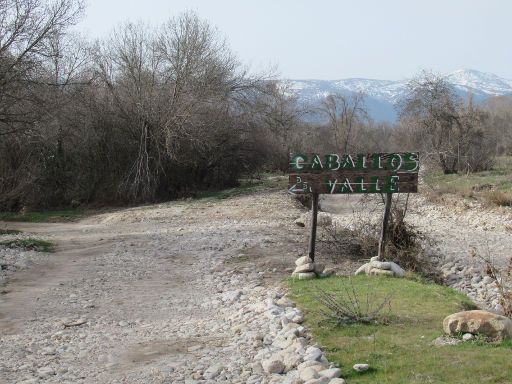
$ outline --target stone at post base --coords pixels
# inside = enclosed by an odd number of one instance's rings
[[[296,277],[300,280],[305,280],[312,279],[316,278],[316,273],[314,272],[306,272],[302,273],[298,273],[294,276]],[[293,274],[292,275],[293,277]]]
[[[369,263],[366,263],[356,270],[355,275],[365,274],[369,276],[383,275],[387,276],[398,277],[402,277],[405,275],[405,271],[397,264],[393,262],[382,262],[378,256],[371,258]]]
[[[310,255],[306,255],[298,258],[295,262],[296,266],[295,270],[292,274],[292,277],[302,280],[312,279],[317,277],[317,273],[315,272],[320,265],[317,266],[309,256]]]
[[[373,276],[388,276],[393,277],[394,275],[393,271],[389,270],[385,270],[376,268],[371,268],[368,274],[368,275]]]
[[[295,265],[298,266],[304,265],[305,264],[309,264],[313,263],[313,260],[308,256],[303,256],[301,257],[300,257],[295,261]]]
[[[295,271],[293,272],[297,273],[314,272],[315,270],[315,264],[313,263],[307,263],[309,264],[304,264],[296,267]]]

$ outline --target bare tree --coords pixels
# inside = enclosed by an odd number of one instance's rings
[[[47,44],[49,40],[60,34],[70,26],[76,23],[83,10],[83,4],[81,0],[56,0],[48,3],[43,0],[0,0],[0,135],[13,133],[26,128],[26,124],[36,120],[37,116],[32,107],[34,82],[38,80],[37,72],[41,69],[41,62],[47,55]]]
[[[455,173],[459,171],[476,171],[489,168],[493,162],[493,147],[490,132],[485,132],[484,122],[487,118],[485,113],[473,103],[472,94],[465,102],[456,95],[452,87],[443,76],[437,75],[430,72],[424,72],[408,83],[408,94],[402,102],[400,116],[402,126],[410,126],[417,147],[435,157],[445,174]]]
[[[368,118],[367,112],[364,107],[364,96],[360,93],[348,96],[337,93],[327,96],[320,107],[320,111],[328,117],[330,126],[333,133],[335,143],[337,150],[346,153],[349,149],[352,143],[353,134],[356,126]]]
[[[408,124],[412,124],[416,127],[415,132],[417,136],[418,143],[421,143],[423,148],[437,157],[440,165],[444,173],[456,173],[458,168],[458,142],[460,138],[459,129],[461,125],[459,113],[460,101],[449,84],[444,77],[428,72],[424,72],[409,82],[407,95],[402,102],[400,118]]]

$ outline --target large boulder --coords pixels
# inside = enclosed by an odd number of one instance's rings
[[[445,333],[452,335],[463,333],[469,333],[483,336],[495,340],[512,339],[512,320],[506,317],[486,311],[477,310],[459,312],[448,316],[443,321],[443,328]]]

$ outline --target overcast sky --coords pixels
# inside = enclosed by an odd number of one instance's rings
[[[256,71],[275,65],[282,77],[297,79],[337,79],[355,77],[396,80],[410,77],[422,69],[431,69],[438,72],[450,72],[461,68],[475,69],[512,79],[512,50],[510,46],[512,15],[512,0],[281,0],[89,0],[85,18],[78,27],[94,38],[107,36],[113,27],[124,21],[144,21],[157,24],[186,10],[193,10],[220,30],[242,62]]]

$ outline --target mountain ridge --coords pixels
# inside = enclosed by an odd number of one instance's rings
[[[348,79],[328,80],[307,79],[303,80],[295,79],[284,80],[289,85],[291,93],[297,96],[299,102],[312,106],[318,105],[328,94],[337,93],[348,96],[361,92],[365,95],[365,103],[369,114],[374,120],[393,122],[397,119],[396,105],[404,96],[410,79],[398,80],[383,80],[363,78],[346,78]],[[443,75],[461,97],[466,98],[470,93],[476,102],[480,103],[493,96],[512,95],[512,80],[506,79],[491,73],[470,69],[460,69]],[[316,122],[321,117],[314,114],[309,117]]]

